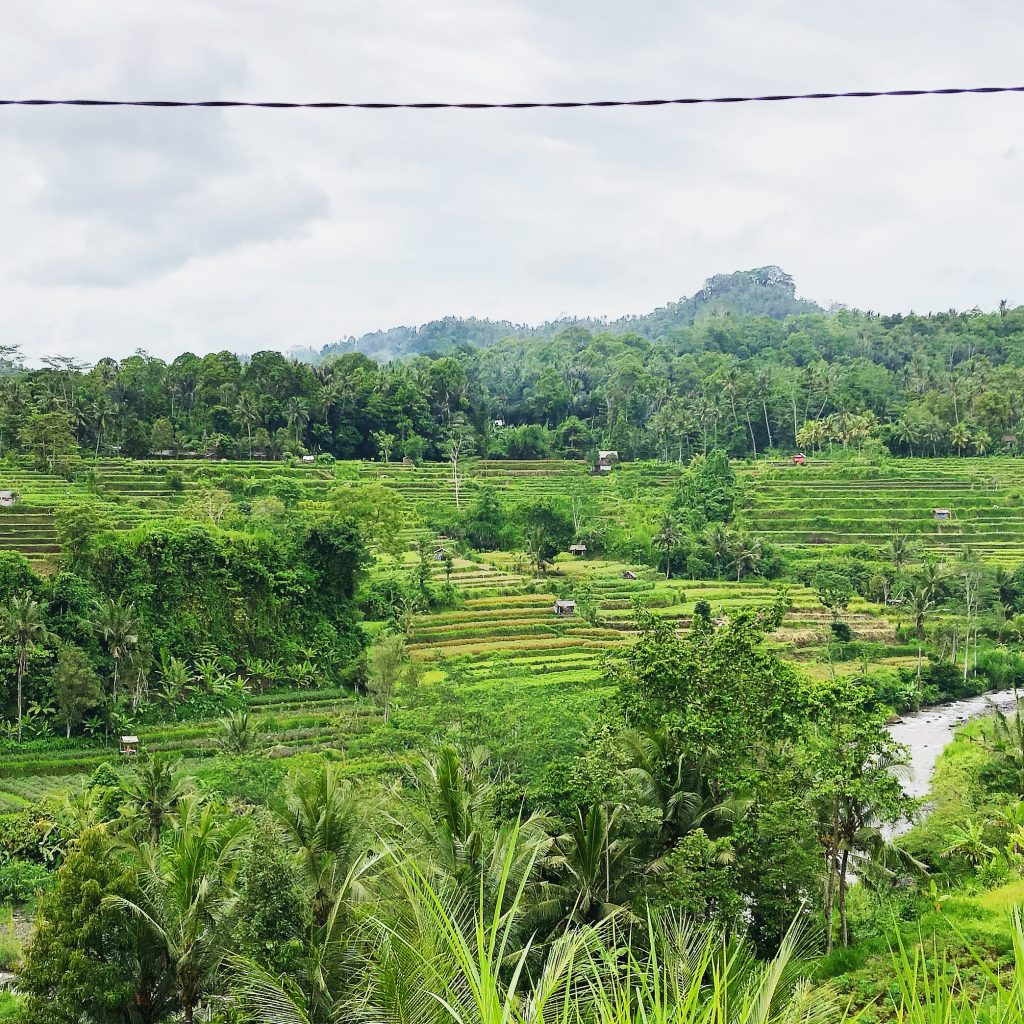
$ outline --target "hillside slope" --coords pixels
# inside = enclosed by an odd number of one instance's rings
[[[663,337],[675,329],[688,326],[701,316],[732,312],[782,319],[791,314],[820,311],[820,307],[812,301],[796,298],[794,279],[778,267],[770,266],[709,277],[698,292],[645,314],[626,316],[611,322],[595,318],[564,318],[535,326],[474,318],[447,317],[416,327],[403,326],[370,333],[324,346],[320,351],[296,350],[291,355],[308,362],[318,362],[329,356],[358,351],[379,361],[428,352],[444,352],[461,345],[488,347],[505,338],[550,338],[567,327],[577,326],[619,334],[634,332],[650,339]]]

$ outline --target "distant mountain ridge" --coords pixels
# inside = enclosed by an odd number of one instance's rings
[[[734,313],[782,319],[793,314],[823,311],[817,303],[797,297],[793,278],[775,265],[709,277],[698,292],[645,314],[625,316],[613,321],[595,318],[563,318],[536,326],[474,318],[447,317],[415,327],[404,326],[370,333],[326,345],[318,352],[311,349],[294,349],[291,354],[300,360],[316,363],[335,355],[359,352],[380,362],[428,352],[444,352],[465,344],[486,348],[506,338],[549,338],[572,326],[618,334],[636,333],[653,340],[667,335],[673,330],[688,327],[701,316]]]

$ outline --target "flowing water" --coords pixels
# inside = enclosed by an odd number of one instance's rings
[[[909,767],[901,774],[904,790],[910,795],[918,798],[927,796],[937,761],[944,748],[953,740],[955,729],[970,719],[984,715],[990,711],[990,702],[1004,712],[1015,705],[1017,691],[1007,690],[948,703],[903,716],[900,720],[888,727],[891,736],[910,750]],[[909,830],[912,823],[906,820],[887,830],[890,835],[899,835]]]

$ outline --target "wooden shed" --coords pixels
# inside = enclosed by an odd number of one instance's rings
[[[806,461],[806,457],[804,453],[798,453],[792,456],[792,462],[794,465],[801,466],[805,465]]]
[[[139,737],[132,735],[122,735],[120,745],[120,753],[123,755],[137,755],[139,746]]]
[[[947,521],[952,518],[952,514],[950,510],[945,508],[933,508],[933,518],[938,521]]]
[[[553,607],[553,611],[556,616],[571,616],[575,615],[576,607],[576,602],[571,600],[565,600],[555,599]]]
[[[571,544],[568,549],[570,554],[577,556],[585,555],[587,551],[587,545],[580,543],[575,544]]]
[[[9,490],[0,490],[0,507],[11,507],[15,506],[18,500],[18,495],[15,491]]]
[[[630,570],[625,570],[622,574],[622,578],[625,580],[637,580],[638,578],[637,574]]]

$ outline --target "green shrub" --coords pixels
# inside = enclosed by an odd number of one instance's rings
[[[35,898],[38,893],[44,891],[52,885],[54,876],[43,865],[22,859],[16,858],[0,865],[0,901],[23,903]],[[2,922],[0,922],[0,932],[2,932]]]

